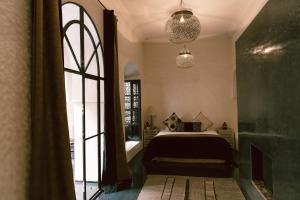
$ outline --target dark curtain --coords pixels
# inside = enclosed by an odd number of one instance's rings
[[[29,200],[74,200],[75,198],[69,142],[64,81],[62,41],[61,30],[61,15],[60,11],[62,3],[58,0],[33,0],[33,43],[32,47],[33,51],[32,80],[32,109],[31,113],[32,127],[32,142],[30,170],[30,177]]]
[[[120,97],[118,55],[117,36],[117,20],[113,11],[105,10],[104,13],[104,61],[106,82],[105,87],[105,148],[103,176],[103,184],[106,192],[112,192],[117,191],[129,186],[131,182],[131,178],[129,172],[126,157],[124,133],[122,118],[120,99]]]

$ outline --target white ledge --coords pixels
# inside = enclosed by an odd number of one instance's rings
[[[127,141],[125,144],[126,152],[127,162],[131,162],[130,161],[138,152],[142,150],[143,147],[142,142],[142,141]]]

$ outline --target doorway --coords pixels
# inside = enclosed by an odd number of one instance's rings
[[[68,121],[70,140],[70,146],[72,159],[73,173],[76,196],[76,200],[92,200],[97,198],[102,192],[101,185],[101,181],[103,165],[104,129],[104,85],[105,83],[103,61],[103,53],[101,41],[98,30],[92,18],[82,5],[72,2],[67,2],[62,5],[63,44],[66,96]]]

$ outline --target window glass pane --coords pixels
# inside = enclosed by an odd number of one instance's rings
[[[125,88],[124,86],[125,90],[125,95],[131,95],[131,86],[130,82],[125,82]]]
[[[101,161],[101,169],[100,174],[101,172],[101,176],[102,178],[103,169],[103,165],[104,159],[103,161],[104,155],[104,142],[105,138],[104,140],[104,134],[101,134],[100,139],[101,137],[101,143],[100,141],[101,147],[101,152],[100,150],[101,156],[100,155]]]
[[[82,143],[82,110],[83,106],[82,101],[82,76],[71,73],[65,72],[65,83],[66,95],[67,111],[69,131],[70,141],[71,157],[73,172],[75,188],[76,195],[77,199],[81,199],[83,190],[83,166]]]
[[[134,96],[133,99],[134,100],[133,103],[133,108],[139,108],[139,96]]]
[[[63,28],[69,21],[74,20],[79,20],[79,7],[76,5],[71,3],[67,3],[62,6],[62,22]]]
[[[137,123],[138,118],[137,113],[138,115],[137,111],[133,110],[132,111],[132,125],[136,125]]]
[[[78,66],[75,60],[74,56],[73,56],[69,46],[67,43],[66,38],[63,39],[64,53],[64,67],[69,69],[73,69],[74,70],[79,71]]]
[[[88,66],[87,65],[89,61],[92,56],[95,49],[93,45],[92,39],[90,37],[87,31],[85,29],[84,34],[84,45],[85,63],[85,67],[88,67],[87,71],[87,73],[98,76],[97,62],[95,54],[92,59],[92,60]]]
[[[97,51],[98,51],[99,66],[100,70],[100,77],[102,77],[103,79],[104,75],[104,67],[103,58],[103,54],[102,49],[100,44]]]
[[[99,38],[95,27],[88,15],[85,12],[84,14],[84,22],[85,26],[89,29],[91,33],[93,38],[94,38],[96,46],[99,42]]]
[[[125,109],[131,109],[131,96],[125,96]]]
[[[98,71],[97,62],[96,55],[94,55],[90,63],[86,72],[87,74],[91,74],[97,76],[98,76]]]
[[[88,199],[93,196],[94,193],[98,191],[98,157],[98,137],[96,137],[86,140],[86,183],[87,195],[87,199]]]
[[[132,83],[133,91],[133,95],[138,95],[139,93],[139,89],[138,85],[134,83],[133,85]]]
[[[125,111],[125,126],[130,126],[131,124],[131,111]]]
[[[80,200],[83,199],[83,188],[84,186],[83,181],[76,181],[75,179],[74,183],[75,189],[76,200]]]
[[[66,34],[67,38],[68,37],[71,47],[69,48],[72,48],[74,52],[75,56],[77,60],[78,61],[82,60],[80,58],[80,28],[79,24],[73,24],[67,29]]]
[[[85,127],[86,129],[85,134],[85,138],[87,138],[96,134],[98,134],[98,120],[97,93],[97,81],[90,79],[85,79],[85,121],[86,125]]]
[[[105,113],[104,106],[104,81],[102,80],[100,80],[100,131],[103,132],[104,132],[104,111]]]

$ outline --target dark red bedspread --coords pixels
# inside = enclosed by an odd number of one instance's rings
[[[149,144],[145,150],[144,154],[143,161],[146,164],[151,162],[153,158],[158,157],[186,158],[212,159],[218,159],[225,160],[228,164],[232,162],[232,155],[230,145],[225,139],[217,135],[203,134],[192,134],[186,135],[180,134],[164,135],[155,137]]]

